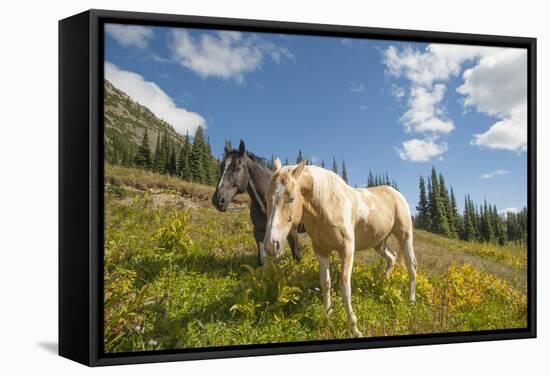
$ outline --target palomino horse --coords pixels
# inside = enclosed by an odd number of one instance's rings
[[[410,302],[415,302],[416,262],[413,246],[413,229],[409,206],[404,197],[396,190],[387,186],[382,186],[365,189],[356,189],[349,186],[336,174],[323,168],[306,165],[304,160],[296,166],[281,167],[280,161],[276,159],[274,167],[275,173],[269,183],[266,196],[268,221],[264,242],[265,251],[272,256],[281,256],[282,240],[287,236],[288,232],[302,217],[308,234],[312,240],[313,248],[320,265],[320,281],[326,310],[329,315],[331,311],[329,256],[332,250],[337,250],[342,260],[342,268],[340,288],[347,315],[353,333],[356,337],[363,336],[357,327],[357,320],[352,308],[351,299],[351,276],[355,251],[375,248],[388,262],[386,274],[390,274],[397,258],[386,248],[386,240],[392,233],[400,243],[400,252],[404,257],[409,276]]]
[[[212,203],[218,210],[223,212],[227,210],[228,205],[236,194],[248,192],[251,201],[250,210],[250,217],[254,228],[253,232],[258,248],[258,263],[261,267],[264,262],[264,252],[263,241],[265,233],[267,219],[266,215],[265,194],[268,183],[273,173],[270,169],[265,166],[262,159],[247,151],[244,142],[240,140],[239,150],[233,150],[226,154],[221,166],[220,176],[215,193],[212,198]],[[299,250],[298,235],[295,227],[287,232],[287,236],[294,260],[299,261]]]

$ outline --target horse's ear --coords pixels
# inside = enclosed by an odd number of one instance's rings
[[[278,172],[281,169],[282,165],[281,167],[281,162],[279,158],[275,158],[277,159],[275,160],[273,166],[273,170],[274,172]]]
[[[306,165],[307,162],[304,158],[292,171],[292,175],[295,179],[299,178],[303,171]]]
[[[239,149],[239,154],[242,156],[244,156],[246,152],[246,149],[245,144],[243,140],[240,140]]]

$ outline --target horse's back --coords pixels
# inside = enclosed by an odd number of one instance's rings
[[[408,203],[402,194],[391,186],[377,186],[375,187],[358,189],[362,194],[364,202],[369,208],[368,215],[368,221],[369,233],[373,234],[377,238],[385,237],[393,232],[396,236],[401,237],[412,229],[412,220]]]

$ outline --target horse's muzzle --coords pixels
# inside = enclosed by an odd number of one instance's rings
[[[222,212],[225,212],[227,209],[228,204],[226,200],[222,197],[217,195],[214,195],[212,198],[212,203],[216,209]]]
[[[278,240],[273,240],[273,241],[266,243],[264,243],[264,248],[266,252],[269,256],[274,256],[278,257],[282,253],[282,249],[281,242],[277,241]]]

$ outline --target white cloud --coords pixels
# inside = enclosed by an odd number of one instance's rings
[[[444,118],[444,110],[440,104],[446,89],[444,84],[437,84],[432,87],[416,86],[412,87],[408,103],[409,108],[400,119],[404,125],[407,132],[428,133],[426,132],[448,134],[454,129],[454,125],[452,121]]]
[[[437,143],[436,140],[426,139],[411,139],[402,143],[402,148],[397,150],[401,159],[416,162],[427,162],[435,157],[439,157],[448,150],[447,144],[444,142]]]
[[[527,56],[525,50],[515,49],[498,49],[489,54],[482,57],[477,65],[465,71],[463,75],[464,82],[456,91],[465,96],[464,107],[474,107],[477,111],[485,113],[498,119],[488,130],[480,134],[474,134],[472,144],[491,149],[498,149],[522,152],[526,150],[527,146]]]
[[[495,49],[491,47],[484,47],[461,45],[431,44],[424,50],[414,49],[409,46],[404,48],[400,51],[393,45],[386,50],[384,54],[383,61],[386,66],[386,72],[391,75],[397,77],[405,77],[413,84],[425,86],[430,86],[436,81],[446,81],[452,76],[457,76],[461,71],[461,67],[462,63],[468,60],[472,60],[481,55]]]
[[[166,121],[174,127],[177,132],[183,135],[188,131],[192,135],[199,126],[206,126],[206,122],[204,118],[198,114],[177,106],[171,98],[155,83],[150,81],[146,81],[143,76],[133,72],[123,70],[110,62],[105,62],[104,69],[106,79],[137,102],[151,110],[158,117]]]
[[[500,169],[496,169],[491,172],[482,174],[480,177],[483,179],[490,179],[498,176],[502,176],[510,174],[511,173],[507,170]]]
[[[131,46],[143,49],[148,45],[150,39],[154,38],[154,34],[152,29],[148,27],[133,25],[111,24],[105,24],[105,32],[115,39],[119,43],[123,46],[127,47],[131,47]]]
[[[352,83],[350,89],[350,91],[354,93],[358,93],[365,92],[366,90],[366,86],[362,83],[358,84],[356,83]]]
[[[203,34],[196,40],[185,30],[177,29],[172,31],[170,47],[175,60],[183,66],[193,71],[203,78],[211,76],[226,79],[232,79],[242,83],[245,74],[260,69],[265,56],[269,56],[271,60],[278,64],[285,60],[294,60],[294,55],[287,49],[266,41],[255,35],[245,37],[239,32],[220,31],[213,34]]]
[[[472,144],[491,149],[515,151],[520,152],[527,150],[527,107],[519,108],[512,112],[507,116],[493,124],[486,132],[479,134],[473,134]]]
[[[485,133],[473,134],[472,144],[492,149],[522,151],[526,149],[527,142],[526,77],[526,54],[524,50],[504,48],[457,45],[431,44],[423,50],[406,47],[399,49],[393,45],[384,51],[383,61],[388,75],[398,78],[405,78],[410,85],[407,110],[400,119],[407,132],[424,133],[427,141],[438,135],[448,135],[454,128],[453,121],[445,117],[446,112],[443,102],[447,82],[453,77],[462,76],[464,83],[456,90],[464,96],[464,109],[472,107],[498,119]],[[473,66],[462,73],[465,62],[473,62]],[[404,96],[405,92],[401,95],[395,95],[392,88],[392,94],[397,98]]]

